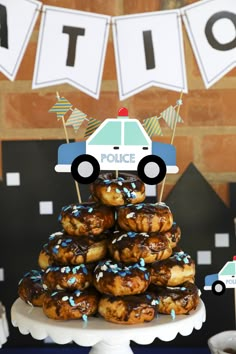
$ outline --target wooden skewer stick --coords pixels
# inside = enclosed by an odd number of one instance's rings
[[[76,191],[79,203],[82,203],[81,195],[79,186],[78,182],[74,180]],[[65,134],[66,139],[66,143],[69,144],[69,139],[66,126],[65,124],[65,120],[63,115],[62,120],[63,126]],[[58,101],[60,98],[60,96],[58,92],[56,94],[57,96]]]
[[[173,145],[173,143],[175,135],[177,123],[177,119],[180,111],[180,104],[178,104],[177,111],[177,113],[175,121],[173,130],[170,144]],[[159,199],[158,201],[161,202],[162,200],[164,189],[165,184],[166,180],[166,175],[163,180],[161,185],[161,189]],[[182,90],[180,96],[179,101],[181,101],[182,100],[183,92]]]

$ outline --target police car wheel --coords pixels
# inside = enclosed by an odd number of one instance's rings
[[[225,291],[226,288],[224,283],[221,281],[215,281],[212,285],[212,292],[216,295],[222,295]]]
[[[74,159],[71,165],[71,172],[72,176],[78,183],[85,184],[89,184],[93,182],[98,178],[100,171],[100,166],[97,160],[92,156],[87,154],[84,154],[79,156]]]
[[[158,156],[152,155],[148,155],[150,156],[146,156],[140,160],[139,164],[137,169],[138,175],[143,182],[150,185],[154,185],[159,183],[165,178],[166,174],[166,165],[164,161]]]

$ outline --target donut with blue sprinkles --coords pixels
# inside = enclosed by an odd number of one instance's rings
[[[131,203],[131,204],[135,204],[144,201],[145,197],[145,186],[143,182],[136,176],[131,174],[125,173],[119,173],[118,177],[116,177],[114,172],[110,172],[108,173],[100,174],[98,178],[90,186],[91,195],[93,199],[103,204],[113,206],[119,206]]]
[[[41,307],[43,303],[46,289],[44,288],[42,279],[43,271],[35,270],[31,270],[24,274],[23,278],[19,281],[18,286],[18,294],[23,301],[32,306]]]
[[[129,265],[124,264],[119,262],[115,264],[115,261],[109,260],[100,261],[94,270],[93,280],[93,284],[97,290],[101,293],[115,296],[132,295],[139,294],[145,291],[148,287],[150,283],[150,275],[145,265],[145,261],[141,258],[139,262]]]
[[[148,233],[155,232],[163,232],[168,231],[172,227],[173,221],[173,216],[170,209],[166,204],[162,202],[156,203],[148,203],[130,204],[122,206],[118,209],[118,215],[117,217],[120,228],[126,231],[144,232]]]
[[[105,205],[101,205],[97,203],[91,202],[84,202],[86,203],[73,204],[62,207],[58,220],[61,224],[64,230],[68,235],[73,236],[79,236],[98,235],[102,233],[113,226],[115,222],[114,210]]]
[[[138,324],[152,321],[156,316],[158,311],[158,307],[159,303],[157,299],[147,292],[138,295],[120,296],[114,297],[116,296],[103,295],[99,301],[98,310],[99,314],[107,321],[119,324],[123,324],[127,325]]]
[[[78,290],[72,291],[59,291],[47,292],[44,299],[43,306],[43,311],[45,315],[51,319],[58,320],[65,320],[82,319],[87,321],[89,316],[96,314],[98,306],[98,302],[100,297],[98,292],[93,288],[89,288],[83,291]]]
[[[108,248],[111,255],[116,261],[121,261],[127,263],[138,262],[140,258],[144,259],[145,263],[150,263],[166,259],[172,255],[172,249],[169,240],[164,235],[157,233],[153,233],[149,234],[145,232],[139,233],[132,231],[120,231],[116,230],[118,231],[113,231],[113,235],[108,240]]]
[[[181,250],[182,251],[177,251],[172,254],[172,256],[167,259],[163,260],[159,262],[155,262],[149,265],[149,269],[151,276],[151,283],[161,286],[177,286],[187,281],[194,283],[195,277],[195,263],[192,258],[188,254]]]
[[[76,266],[51,266],[46,269],[43,275],[43,282],[45,289],[52,290],[65,290],[63,289],[72,290],[83,290],[87,288],[91,285],[92,281],[92,273],[94,265],[90,264],[84,265],[86,264],[81,264]]]

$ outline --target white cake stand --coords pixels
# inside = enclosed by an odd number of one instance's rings
[[[192,311],[189,315],[178,315],[174,320],[168,315],[160,315],[151,322],[140,325],[120,325],[107,322],[101,318],[89,317],[87,323],[81,320],[59,321],[55,321],[47,318],[44,314],[41,308],[31,307],[18,298],[14,303],[11,310],[11,319],[14,327],[18,327],[20,332],[25,335],[30,333],[32,337],[38,340],[42,340],[49,336],[56,344],[66,344],[72,341],[81,346],[93,346],[89,354],[131,354],[133,353],[130,347],[130,340],[140,344],[146,345],[152,343],[156,337],[163,341],[170,341],[174,339],[178,333],[184,336],[190,335],[194,329],[200,330],[205,319],[205,306],[201,300],[196,310]]]

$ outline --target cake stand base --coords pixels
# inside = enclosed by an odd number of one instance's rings
[[[130,340],[123,341],[119,341],[119,343],[114,343],[111,341],[109,342],[104,340],[100,342],[99,342],[93,346],[89,353],[90,354],[115,354],[133,354],[133,352],[130,347]]]
[[[190,335],[194,329],[200,330],[205,319],[205,306],[201,300],[196,310],[191,311],[189,315],[179,315],[174,319],[168,315],[160,315],[151,322],[138,325],[121,325],[110,323],[99,317],[90,317],[87,322],[81,320],[59,321],[55,321],[46,317],[41,308],[31,307],[18,298],[14,303],[11,310],[11,319],[14,327],[18,327],[20,332],[25,335],[30,333],[34,339],[43,340],[49,336],[55,343],[60,344],[70,343],[72,341],[80,346],[91,347],[90,354],[131,354],[133,353],[130,347],[130,340],[143,345],[151,344],[156,337],[163,341],[170,341],[174,339],[178,333],[184,336]]]

